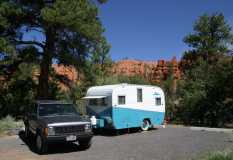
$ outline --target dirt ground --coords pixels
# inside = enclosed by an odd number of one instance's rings
[[[28,142],[28,140],[24,138],[24,133],[22,130],[18,136],[4,137],[0,138],[0,160],[72,160],[143,160],[185,160],[199,157],[213,151],[229,149],[233,149],[233,133],[211,132],[199,130],[192,130],[187,127],[169,127],[167,128],[162,128],[145,132],[135,132],[128,134],[127,131],[123,131],[120,135],[115,136],[110,134],[96,135],[93,138],[93,144],[90,149],[84,151],[79,148],[78,144],[74,143],[70,144],[58,144],[50,145],[49,148],[48,154],[44,155],[39,155],[34,152],[33,144]]]

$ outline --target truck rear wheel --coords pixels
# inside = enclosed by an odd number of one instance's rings
[[[145,131],[149,130],[150,126],[150,124],[149,120],[145,119],[144,119],[142,123],[141,128],[144,132]]]

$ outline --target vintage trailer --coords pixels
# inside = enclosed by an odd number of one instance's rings
[[[144,130],[147,130],[151,127],[162,124],[164,120],[165,110],[165,98],[164,93],[162,89],[156,86],[145,85],[125,84],[115,84],[117,85],[112,85],[96,86],[89,88],[85,97],[83,97],[86,101],[86,109],[87,113],[91,118],[94,127],[99,128],[107,128],[120,129],[136,127],[140,127]]]

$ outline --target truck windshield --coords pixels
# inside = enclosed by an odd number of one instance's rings
[[[77,115],[77,112],[72,104],[40,104],[39,109],[39,116],[47,116],[64,115]]]

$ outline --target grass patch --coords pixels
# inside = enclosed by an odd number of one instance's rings
[[[15,129],[24,127],[23,126],[23,122],[21,121],[16,121],[13,117],[9,116],[6,117],[0,120],[0,135],[2,136],[7,134],[10,129]]]
[[[233,151],[228,151],[230,150],[226,151],[220,152],[215,152],[206,156],[207,157],[205,157],[200,160],[233,160]]]

